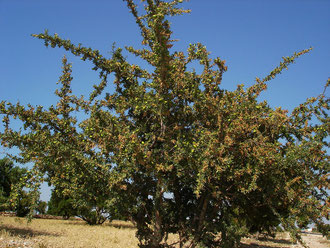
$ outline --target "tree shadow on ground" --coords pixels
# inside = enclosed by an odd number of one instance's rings
[[[290,247],[295,244],[292,241],[284,239],[268,238],[259,239],[260,241],[269,242],[272,244],[264,244],[256,243],[259,241],[250,241],[249,244],[246,244],[242,243],[240,247],[243,248],[290,248]],[[284,245],[289,245],[287,246],[282,246]],[[280,246],[277,246],[278,245]]]
[[[104,225],[109,226],[122,229],[136,229],[136,228],[132,223],[128,222],[111,222],[107,223]]]
[[[291,246],[282,246],[266,245],[265,244],[261,245],[256,243],[251,242],[253,243],[247,244],[242,244],[241,243],[240,248],[291,248]],[[292,245],[291,243],[290,245]]]
[[[273,242],[271,243],[286,244],[291,245],[293,244],[292,241],[285,239],[268,238],[259,238],[260,241]]]
[[[101,225],[100,226],[113,227],[121,229],[136,229],[136,227],[130,222],[126,222],[122,221],[118,222],[116,221],[112,222],[108,222],[108,221]],[[92,226],[97,226],[99,225],[89,225],[85,222],[80,220],[76,220],[72,221],[67,221],[64,223],[62,224],[69,225],[78,225],[87,226],[94,227]]]
[[[41,231],[36,231],[29,228],[20,227],[16,227],[9,225],[2,224],[1,226],[0,224],[0,232],[5,231],[9,232],[11,236],[18,236],[23,238],[41,236],[59,236],[58,234],[49,232]]]
[[[61,224],[68,225],[83,225],[81,226],[89,225],[87,223],[81,220],[63,220],[66,221]]]

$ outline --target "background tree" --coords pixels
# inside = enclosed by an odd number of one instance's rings
[[[37,205],[36,210],[39,214],[44,215],[42,214],[46,214],[47,204],[47,202],[40,200],[39,200]]]
[[[18,217],[25,217],[30,213],[33,203],[32,196],[27,192],[21,188],[15,191],[16,197],[16,204],[10,209],[13,209]]]
[[[219,58],[212,59],[203,44],[191,44],[186,52],[173,52],[169,17],[189,12],[178,7],[180,0],[168,1],[146,0],[144,15],[138,15],[138,6],[131,0],[125,0],[141,31],[143,50],[126,47],[127,51],[139,57],[149,64],[148,71],[128,62],[121,49],[114,49],[110,58],[103,57],[99,51],[77,45],[47,32],[34,36],[43,40],[47,46],[62,47],[82,59],[91,61],[100,75],[101,83],[95,86],[88,100],[71,95],[71,65],[63,58],[63,74],[60,79],[62,86],[56,93],[60,98],[58,104],[46,110],[41,106],[33,107],[1,102],[0,111],[4,116],[5,131],[0,136],[3,145],[18,147],[21,152],[18,160],[34,162],[37,169],[47,174],[51,183],[65,188],[64,194],[82,200],[82,206],[102,206],[105,202],[111,206],[120,205],[119,211],[128,213],[136,223],[141,247],[171,247],[178,244],[168,244],[167,238],[169,233],[177,233],[179,237],[178,243],[180,247],[236,247],[243,236],[259,231],[271,232],[279,223],[295,237],[299,239],[295,224],[300,221],[314,222],[319,226],[323,225],[323,217],[328,217],[328,188],[329,158],[325,149],[329,145],[326,139],[329,134],[329,102],[324,93],[317,97],[308,99],[291,113],[281,108],[273,109],[265,102],[258,102],[258,96],[267,89],[267,83],[310,49],[304,50],[284,59],[269,75],[262,79],[256,78],[255,84],[247,88],[240,84],[235,91],[228,91],[221,88],[222,75],[227,69],[224,61]],[[24,122],[25,133],[13,130],[10,126],[10,117],[17,118]],[[104,92],[110,75],[114,75],[115,92]],[[201,73],[189,69],[196,60],[203,69]],[[85,112],[85,120],[78,120],[74,116],[74,111]]]
[[[53,189],[51,195],[50,201],[48,203],[48,209],[47,213],[51,215],[60,216],[64,217],[62,218],[64,219],[68,219],[72,216],[76,216],[77,215],[77,211],[74,206],[73,201],[73,199],[67,198],[69,197],[59,196],[60,193]]]
[[[87,224],[92,225],[97,225],[102,224],[108,219],[109,215],[105,210],[105,206],[101,209],[101,204],[96,202],[92,205],[79,205],[76,200],[68,195],[63,195],[63,191],[58,188],[54,188],[52,192],[50,200],[48,204],[48,209],[47,213],[51,215],[62,216],[66,220],[73,216],[77,216],[84,220]]]
[[[14,163],[7,158],[4,158],[0,160],[0,211],[8,210],[9,208],[9,206],[7,206],[8,202],[8,198],[10,194],[11,188],[11,183],[12,185],[10,178],[10,173]]]
[[[31,202],[29,194],[20,186],[20,180],[27,175],[27,168],[22,168],[18,166],[14,166],[13,161],[8,158],[4,158],[0,160],[0,211],[15,211],[17,216],[22,217],[26,216],[29,213],[32,202]],[[17,197],[18,203],[13,207],[10,201],[10,197],[13,193],[17,194],[16,199]],[[17,187],[16,191],[12,190]]]
[[[5,197],[9,197],[11,189],[12,180],[11,179],[11,173],[13,166],[13,162],[8,158],[4,158],[0,160],[0,190],[1,194]]]

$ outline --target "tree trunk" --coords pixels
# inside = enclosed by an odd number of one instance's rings
[[[155,211],[153,223],[153,234],[150,240],[150,248],[159,248],[164,235],[163,236],[162,226],[162,222],[161,211],[160,213],[163,203],[163,192],[164,194],[162,187],[161,179],[158,179],[157,185],[157,189],[155,197],[155,206],[154,204]]]

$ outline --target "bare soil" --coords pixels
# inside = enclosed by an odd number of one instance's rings
[[[269,247],[276,248],[302,248],[304,247],[300,244],[294,243],[292,242],[288,233],[279,233],[274,239],[270,238],[270,239],[259,240],[255,239],[243,239],[242,244],[242,248],[271,248]],[[330,248],[330,241],[328,240],[320,234],[316,233],[302,233],[302,238],[305,243],[311,248]]]

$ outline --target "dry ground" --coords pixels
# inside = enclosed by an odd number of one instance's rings
[[[137,248],[138,241],[135,236],[136,229],[131,223],[119,221],[115,221],[111,223],[107,223],[101,226],[87,226],[84,222],[76,220],[60,220],[34,219],[31,223],[27,223],[25,218],[7,217],[0,216],[0,248],[55,248],[111,248]],[[291,244],[286,234],[282,234],[273,240],[257,241],[254,239],[244,239],[242,247],[247,248],[293,248],[297,248],[301,246]],[[304,234],[303,237],[306,242],[309,243],[311,248],[330,248],[330,242],[319,235],[311,234]]]
[[[262,240],[250,239],[243,239],[243,248],[268,248],[272,247],[273,248],[303,248],[303,246],[299,244],[293,244],[290,239],[290,237],[288,233],[282,233],[277,235],[275,239]],[[330,241],[328,240],[320,234],[310,233],[303,233],[302,236],[303,239],[310,248],[330,248]]]

